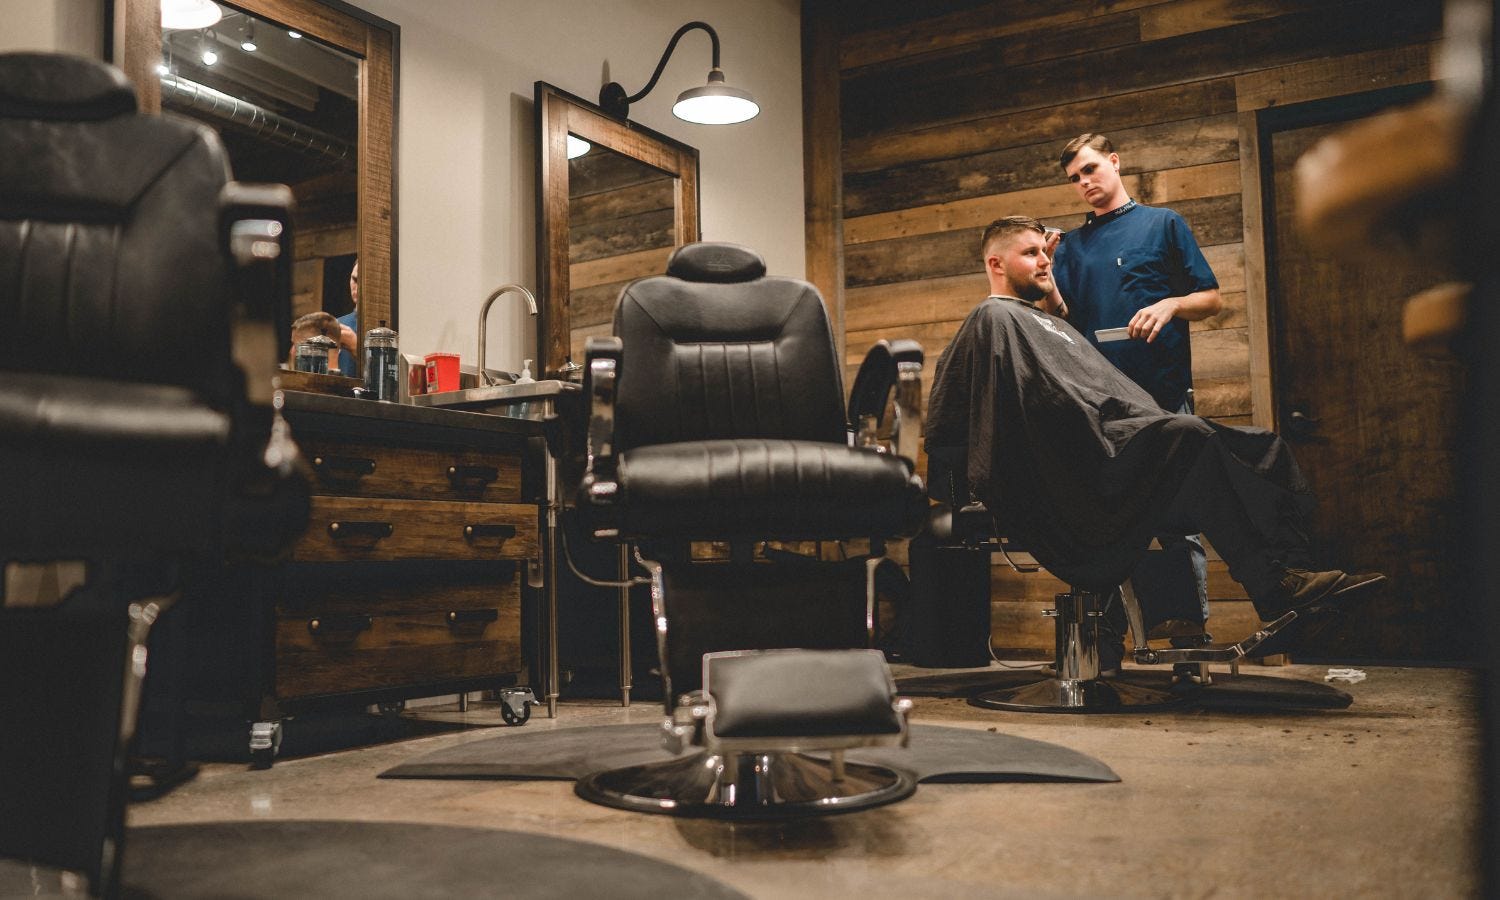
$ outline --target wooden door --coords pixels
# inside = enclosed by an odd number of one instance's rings
[[[1308,247],[1293,221],[1292,166],[1304,151],[1347,121],[1349,109],[1326,108],[1329,116],[1290,116],[1279,130],[1262,129],[1260,152],[1264,162],[1268,303],[1272,326],[1272,369],[1278,431],[1292,441],[1297,458],[1318,499],[1312,534],[1318,566],[1386,573],[1391,584],[1303,642],[1299,659],[1471,660],[1473,620],[1457,590],[1455,465],[1458,398],[1463,375],[1455,360],[1417,357],[1401,343],[1401,309],[1406,297],[1445,278],[1438,262],[1420,272],[1342,263]]]

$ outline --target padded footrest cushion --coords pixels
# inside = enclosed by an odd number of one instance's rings
[[[626,533],[695,540],[763,539],[770,534],[781,540],[835,539],[842,537],[907,535],[919,526],[927,508],[924,491],[909,462],[897,456],[817,441],[727,439],[699,442],[651,445],[628,450],[620,456],[618,475],[620,493],[615,502]]]
[[[712,730],[718,738],[870,736],[901,733],[901,716],[893,709],[894,686],[882,654],[875,650],[817,650],[758,651],[705,655],[704,681],[717,706]]]

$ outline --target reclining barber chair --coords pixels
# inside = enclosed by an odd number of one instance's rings
[[[617,302],[613,337],[589,340],[583,393],[589,398],[588,463],[576,502],[593,537],[630,542],[650,578],[666,709],[664,743],[680,756],[670,761],[598,772],[577,781],[577,793],[590,801],[635,811],[728,818],[770,818],[857,810],[905,798],[916,788],[909,773],[843,760],[847,748],[906,743],[906,702],[898,699],[882,653],[869,648],[874,622],[874,575],[887,537],[913,533],[926,513],[921,481],[913,474],[921,351],[912,341],[875,347],[854,391],[860,438],[851,439],[841,395],[841,373],[825,309],[815,288],[803,281],[767,276],[759,254],[732,244],[699,243],[677,249],[665,274],[629,284]],[[764,542],[818,542],[868,539],[870,552],[833,561],[762,547]],[[711,541],[728,547],[728,558],[706,559],[700,551]]]
[[[184,587],[181,574],[237,551],[252,556],[275,554],[306,522],[306,485],[293,467],[297,451],[271,410],[272,376],[289,337],[290,192],[284,187],[231,184],[227,159],[215,133],[190,123],[136,113],[135,93],[120,71],[84,58],[41,54],[0,54],[0,564],[6,572],[0,602],[0,856],[83,873],[94,894],[115,894],[122,853],[127,762],[146,664],[146,633]]]
[[[1027,685],[982,692],[969,700],[976,706],[1017,711],[1064,712],[1129,712],[1167,708],[1189,702],[1190,690],[1165,691],[1117,677],[1100,677],[1100,626],[1112,602],[1121,602],[1132,638],[1131,657],[1138,665],[1172,664],[1175,681],[1184,688],[1211,684],[1211,663],[1237,664],[1240,659],[1278,651],[1271,640],[1299,617],[1297,611],[1289,612],[1236,643],[1215,645],[1206,633],[1178,638],[1172,647],[1153,647],[1144,614],[1130,578],[1115,584],[1070,585],[1070,591],[1055,595],[1054,607],[1044,613],[1055,620],[1053,674]],[[1016,571],[1031,572],[1040,568],[1034,563],[1020,563],[1013,557],[1026,551],[1005,535],[1005,530],[992,511],[969,495],[966,478],[966,448],[929,448],[929,476],[932,498],[938,502],[932,509],[928,526],[931,538],[942,544],[966,546],[988,566],[990,555],[999,552]]]

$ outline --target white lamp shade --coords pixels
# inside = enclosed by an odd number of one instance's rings
[[[591,144],[571,134],[567,134],[567,158],[571,160],[585,155],[591,150]]]
[[[223,15],[222,9],[211,0],[160,0],[161,16],[161,24],[164,29],[178,30],[207,28],[219,22]]]
[[[673,113],[680,119],[699,124],[733,124],[746,121],[758,115],[760,110],[751,93],[720,83],[711,83],[682,92],[674,106]]]

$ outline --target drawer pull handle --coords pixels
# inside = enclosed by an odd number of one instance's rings
[[[350,615],[346,616],[322,617],[310,619],[307,626],[310,633],[316,635],[342,634],[346,635],[358,633],[370,629],[373,623],[372,616]]]
[[[502,541],[514,537],[517,532],[516,526],[509,524],[482,523],[465,525],[464,536],[466,540],[471,541],[481,538],[497,538]]]
[[[498,620],[498,609],[481,609],[474,610],[451,611],[447,613],[447,620],[450,625],[457,625],[473,623],[490,623]]]
[[[497,480],[499,475],[498,469],[494,466],[472,465],[454,465],[447,468],[447,476],[455,491],[476,482],[478,487],[482,488]]]
[[[313,460],[313,466],[320,476],[333,480],[355,480],[374,473],[376,468],[375,460],[366,458],[329,456],[315,456]]]
[[[392,523],[371,521],[333,521],[328,526],[328,533],[334,540],[357,538],[373,538],[377,540],[391,536],[394,530]]]

